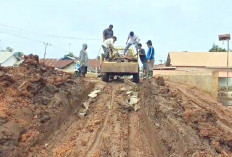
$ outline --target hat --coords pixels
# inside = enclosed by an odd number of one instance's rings
[[[130,36],[134,37],[132,36],[134,36],[134,32],[132,30],[130,33]]]
[[[148,40],[146,44],[152,45],[152,41],[150,40]]]
[[[111,24],[108,26],[113,28],[113,25]]]

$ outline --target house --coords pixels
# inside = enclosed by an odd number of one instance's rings
[[[158,66],[154,68],[154,73],[155,77],[161,76],[166,80],[198,88],[209,93],[216,99],[225,104],[230,103],[232,106],[232,101],[227,100],[227,101],[224,96],[222,100],[220,95],[227,95],[227,93],[224,93],[228,82],[229,90],[229,94],[230,100],[232,100],[232,53],[222,52],[170,52],[167,58],[166,67],[158,67]],[[228,56],[228,70],[227,67],[227,54]]]
[[[44,63],[47,66],[62,70],[69,72],[74,72],[76,65],[77,64],[73,61],[75,60],[68,59],[70,60],[66,60],[50,59],[40,59],[40,63]]]
[[[10,66],[17,66],[22,62],[22,58],[18,56],[18,53],[10,52],[0,52],[0,65],[5,67]]]
[[[227,67],[227,52],[170,52],[167,58],[166,66],[169,66],[174,67],[178,70],[198,70],[202,69],[213,70],[225,70]],[[232,53],[229,53],[229,67],[231,70],[232,66]]]
[[[76,67],[76,61],[78,64],[78,61],[71,59],[65,59],[61,60],[55,59],[40,59],[40,63],[44,63],[47,66],[62,70],[68,72],[74,72]],[[94,73],[98,72],[100,68],[100,60],[96,59],[89,59],[88,64],[89,64],[88,71]]]

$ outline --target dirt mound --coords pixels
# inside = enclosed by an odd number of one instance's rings
[[[83,80],[75,80],[72,75],[58,71],[44,65],[40,64],[38,56],[31,55],[25,56],[24,61],[19,67],[0,67],[0,156],[25,156],[30,151],[30,147],[42,141],[58,127],[62,122],[66,120],[65,116],[69,114],[78,103],[81,102],[80,98],[84,95],[86,90],[89,90],[91,84],[86,82]]]
[[[157,144],[161,145],[162,151],[163,152],[162,156],[201,156],[232,156],[232,112],[222,105],[214,101],[204,94],[198,91],[181,85],[177,85],[169,83],[163,87],[158,85],[160,81],[152,81],[146,80],[142,86],[142,93],[144,97],[144,103],[145,109],[152,121],[152,122],[156,128]]]

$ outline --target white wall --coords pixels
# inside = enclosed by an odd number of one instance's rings
[[[72,64],[64,68],[66,70],[75,70],[76,64],[77,63],[72,63]]]
[[[6,61],[1,64],[1,66],[5,67],[9,66],[13,66],[17,61],[17,59],[13,56],[11,56],[11,57],[6,60]]]

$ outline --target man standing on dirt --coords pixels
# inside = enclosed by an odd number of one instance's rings
[[[110,28],[105,29],[103,32],[103,42],[108,39],[113,37],[113,33],[114,35],[112,28],[113,30],[113,25],[112,24],[108,27]]]
[[[113,48],[114,50],[114,44],[116,40],[117,42],[117,37],[113,36],[113,38],[110,38],[106,40],[102,43],[102,47],[104,51],[104,56],[106,60],[109,60],[109,56],[110,50],[111,52]]]
[[[140,59],[143,65],[143,76],[144,78],[147,77],[147,63],[145,51],[142,47],[142,45],[140,42],[138,45],[138,51]]]
[[[138,42],[140,41],[139,37],[135,35],[133,31],[131,31],[128,36],[128,38],[126,44],[127,45],[124,51],[124,56],[128,50],[132,44],[133,45],[134,45],[136,49],[136,53],[138,54]],[[128,44],[128,42],[129,38],[130,40]]]
[[[84,43],[82,46],[82,50],[80,52],[80,57],[79,55],[80,61],[80,66],[81,64],[80,70],[81,76],[84,77],[85,77],[86,73],[87,73],[88,61],[88,55],[86,49],[87,51],[87,44]]]
[[[155,50],[152,45],[152,41],[150,40],[148,40],[147,43],[148,48],[149,48],[146,56],[148,68],[148,77],[151,78],[153,77],[153,70],[154,60]]]

